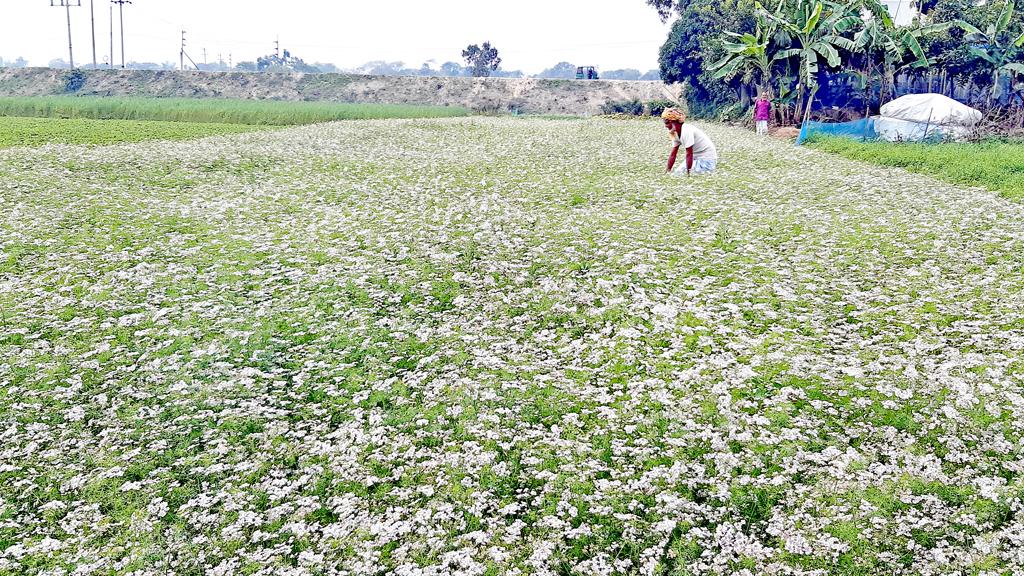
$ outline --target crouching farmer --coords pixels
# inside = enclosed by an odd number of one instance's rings
[[[677,174],[710,174],[716,169],[718,156],[716,148],[710,138],[700,129],[685,123],[685,114],[677,108],[667,108],[662,114],[665,127],[669,130],[673,143],[673,147],[668,160],[667,172],[673,172]],[[677,155],[680,147],[684,148],[686,152],[686,163],[676,166]]]

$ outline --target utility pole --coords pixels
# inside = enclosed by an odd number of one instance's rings
[[[73,58],[71,27],[70,16],[70,7],[75,6],[81,6],[81,0],[51,0],[51,7],[65,7],[66,13],[68,31],[69,53],[69,65],[72,70],[75,68]]]
[[[92,35],[92,48],[94,65],[94,69],[98,68],[96,45],[95,15],[94,14],[94,0],[90,0],[91,33]]]
[[[114,58],[113,54],[114,46],[113,9],[113,5],[111,3],[110,8],[110,41],[109,64],[109,68],[112,69],[114,68]]]
[[[121,46],[122,58],[122,69],[126,68],[125,61],[124,34],[123,7],[124,4],[132,4],[132,0],[111,0],[112,4],[119,4],[120,20]]]
[[[279,35],[275,41],[275,54],[279,59],[280,57],[280,50]]]
[[[187,53],[185,50],[186,42],[186,31],[182,30],[181,46],[180,57],[180,66],[182,71],[184,71],[184,61],[186,57],[197,70],[201,70]]]
[[[207,51],[205,47],[203,49],[203,54],[204,66],[207,66]]]

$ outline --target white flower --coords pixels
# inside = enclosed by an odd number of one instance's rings
[[[152,501],[147,505],[147,509],[150,515],[156,518],[163,518],[167,513],[169,509],[168,503],[159,497]]]
[[[70,422],[79,422],[85,419],[85,410],[80,406],[74,406],[65,411],[64,418]]]

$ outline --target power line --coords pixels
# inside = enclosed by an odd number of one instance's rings
[[[119,4],[120,20],[121,41],[122,69],[125,69],[125,57],[124,34],[123,4],[132,4],[132,0],[111,0],[111,4]]]
[[[181,40],[180,63],[180,69],[184,72],[184,61],[186,57],[198,71],[199,68],[191,57],[187,53],[185,49],[186,43],[186,31],[182,29],[181,34]]]
[[[92,45],[93,61],[94,65],[93,68],[94,70],[98,68],[96,45],[95,15],[94,12],[94,0],[90,0],[90,15],[91,25]]]
[[[81,7],[81,0],[51,0],[51,7],[65,7],[66,11],[68,33],[69,53],[69,66],[73,71],[74,67],[71,29],[70,12],[70,6]]]

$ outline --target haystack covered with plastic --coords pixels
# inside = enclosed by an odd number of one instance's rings
[[[961,140],[984,118],[980,111],[941,94],[927,93],[907,95],[896,99],[882,106],[880,116],[874,118],[874,128],[879,139],[890,141],[916,141],[936,139],[951,140]]]
[[[984,115],[978,110],[940,94],[927,93],[902,96],[882,106],[879,116],[848,122],[808,122],[803,125],[797,143],[799,144],[816,135],[840,136],[862,140],[876,140],[912,142],[946,140],[963,140],[981,121]]]

